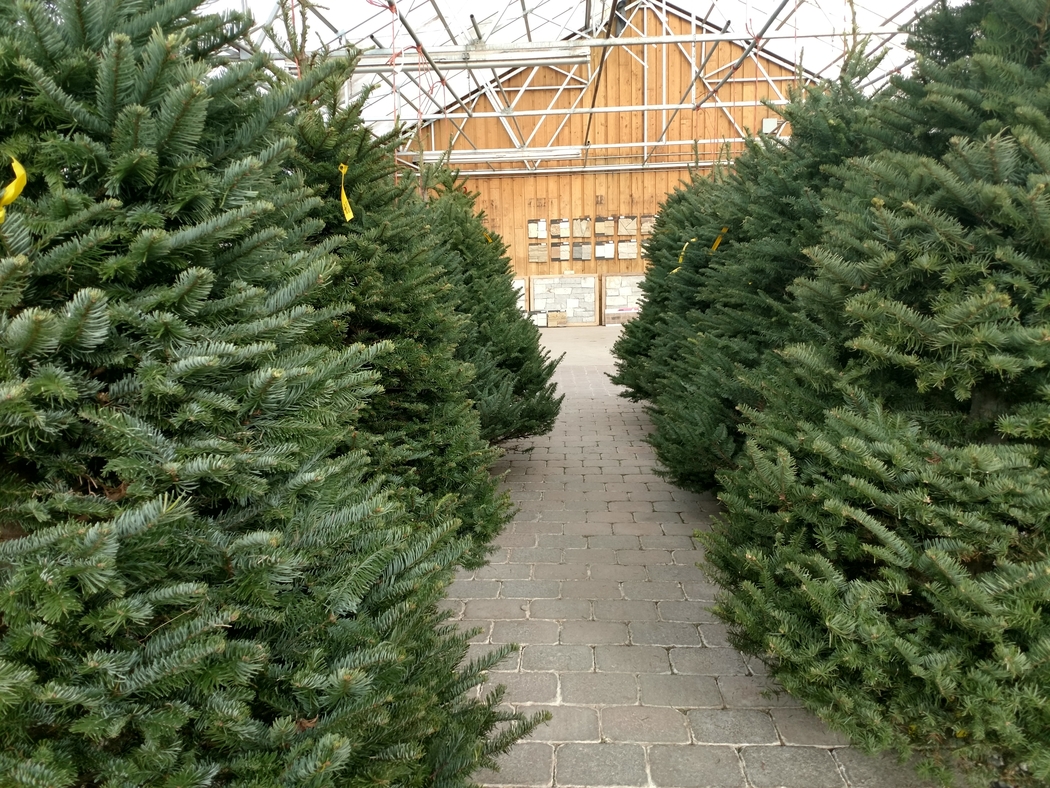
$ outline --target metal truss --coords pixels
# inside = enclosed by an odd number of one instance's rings
[[[356,52],[361,60],[346,97],[365,94],[364,117],[379,128],[402,124],[415,138],[400,154],[409,167],[438,157],[447,149],[450,163],[473,175],[524,173],[553,168],[565,172],[682,166],[700,145],[726,143],[737,149],[747,133],[734,111],[743,106],[786,104],[789,83],[834,77],[850,48],[864,42],[866,55],[885,59],[868,84],[872,88],[909,64],[902,29],[922,12],[931,0],[897,0],[890,11],[865,5],[873,0],[680,0],[406,0],[350,0],[337,11],[322,10],[306,0],[278,0],[259,31],[285,11],[313,31],[312,46]],[[643,74],[645,103],[595,104],[607,55],[617,50],[636,61]],[[717,139],[680,139],[672,133],[676,117],[699,111],[720,113],[735,136]],[[594,143],[588,138],[593,119],[610,114],[641,117],[642,138],[628,142]],[[667,67],[672,57],[685,61],[693,78],[684,94],[668,95]],[[497,120],[502,133],[498,139],[474,140],[479,121]],[[565,141],[565,131],[573,119],[582,116],[588,125],[584,138]],[[747,83],[754,87],[755,100],[735,101],[726,98],[734,87]],[[719,48],[728,45],[740,55],[727,64]],[[436,128],[454,128],[450,138],[438,139]],[[682,19],[688,19],[688,33],[681,34]],[[275,0],[239,0],[246,4]]]

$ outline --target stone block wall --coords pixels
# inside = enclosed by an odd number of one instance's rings
[[[640,285],[644,278],[642,274],[627,275],[609,274],[603,278],[604,306],[603,313],[606,323],[620,322],[624,319],[637,314],[642,296]]]
[[[565,312],[568,325],[594,325],[598,323],[597,304],[597,277],[593,275],[579,275],[577,276],[556,276],[552,277],[538,276],[530,277],[531,293],[531,310],[543,312]]]

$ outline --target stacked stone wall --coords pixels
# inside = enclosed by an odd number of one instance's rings
[[[642,296],[640,285],[644,278],[642,274],[632,275],[608,274],[603,278],[604,307],[603,311],[604,323],[608,325],[624,322],[637,314]]]
[[[576,276],[531,277],[531,308],[534,312],[553,313],[564,313],[566,325],[594,325],[598,323],[597,302],[597,277],[593,275],[580,275]]]

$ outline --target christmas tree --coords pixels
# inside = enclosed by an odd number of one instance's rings
[[[836,181],[827,168],[858,152],[868,141],[863,114],[869,101],[856,88],[875,64],[851,57],[837,82],[810,86],[793,94],[792,103],[780,110],[791,131],[789,139],[751,138],[731,169],[719,168],[710,179],[697,175],[689,187],[673,196],[661,211],[648,252],[653,262],[643,285],[647,296],[638,319],[629,324],[614,349],[620,359],[617,381],[629,386],[630,395],[647,399],[656,430],[650,440],[675,483],[701,491],[712,487],[715,471],[730,466],[741,445],[738,404],[758,405],[761,398],[738,381],[741,374],[760,367],[771,350],[799,337],[787,286],[810,267],[803,250],[820,239],[821,194]]]
[[[878,100],[874,132],[886,149],[835,168],[843,188],[826,193],[821,242],[809,251],[814,271],[791,285],[796,313],[825,332],[781,349],[778,363],[744,376],[763,407],[745,407],[747,446],[737,467],[720,475],[727,518],[707,546],[712,572],[729,591],[719,607],[740,647],[763,656],[786,689],[866,748],[924,752],[943,768],[955,761],[1014,786],[1050,785],[1050,557],[1050,429],[1050,259],[1047,254],[1050,231],[1050,68],[1044,40],[1050,9],[1046,0],[1006,0],[989,7],[971,55],[946,65],[939,56],[922,57],[913,77],[895,79],[893,93]]]
[[[362,426],[383,403],[374,366],[397,351],[381,342],[328,341],[346,319],[343,237],[324,235],[323,205],[293,168],[287,113],[307,103],[339,69],[325,63],[296,81],[280,80],[262,55],[230,60],[224,52],[248,49],[246,19],[200,14],[197,0],[173,0],[155,5],[105,0],[25,0],[0,7],[0,152],[13,180],[0,199],[0,374],[3,378],[0,561],[0,769],[5,785],[461,785],[530,726],[498,709],[500,693],[472,701],[465,694],[500,655],[465,665],[466,637],[446,625],[437,604],[456,566],[478,548],[441,500],[422,507],[402,480],[388,481],[361,448]]]
[[[670,194],[656,217],[652,235],[643,243],[643,254],[649,264],[640,287],[644,297],[637,317],[625,325],[613,348],[617,369],[613,382],[626,388],[622,395],[635,401],[655,399],[663,373],[654,356],[660,352],[661,343],[668,330],[668,322],[679,320],[698,306],[695,300],[698,277],[710,258],[700,252],[711,247],[720,234],[719,217],[712,216],[710,207],[717,204],[726,172],[721,166],[708,178],[694,174],[690,184]]]
[[[473,541],[466,563],[473,567],[483,562],[490,540],[503,528],[510,515],[510,503],[489,471],[499,453],[482,437],[479,415],[468,394],[476,373],[457,350],[469,331],[470,318],[459,310],[460,296],[448,270],[458,264],[442,242],[441,218],[422,197],[419,180],[399,174],[393,155],[400,133],[376,137],[360,119],[361,100],[347,104],[342,101],[342,87],[352,74],[353,62],[344,60],[335,75],[321,81],[311,98],[288,117],[297,142],[294,163],[309,185],[324,198],[312,215],[322,222],[326,236],[337,238],[340,269],[316,306],[344,305],[348,307],[324,339],[332,345],[385,343],[386,350],[374,361],[384,396],[371,399],[363,410],[355,445],[370,452],[378,471],[399,485],[422,516],[452,516],[460,521],[460,533]],[[300,69],[304,75],[340,62],[321,53],[312,58],[299,51]],[[346,192],[350,218],[342,206],[341,193]],[[282,73],[282,81],[296,81]]]
[[[448,256],[448,272],[460,298],[459,310],[469,318],[457,354],[473,366],[475,374],[467,390],[479,413],[482,435],[493,443],[550,432],[556,420],[563,397],[557,396],[555,384],[551,381],[559,360],[552,361],[541,347],[539,330],[518,307],[507,248],[501,237],[485,228],[482,215],[475,211],[476,196],[457,183],[455,173],[443,168],[426,172],[431,225],[440,235]]]

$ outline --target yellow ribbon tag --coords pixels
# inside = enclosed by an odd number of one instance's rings
[[[725,234],[729,228],[726,226],[724,226],[714,242],[711,248],[712,252],[716,250],[719,246]]]
[[[12,157],[12,168],[15,174],[15,178],[0,193],[0,224],[3,223],[6,217],[6,206],[9,205],[20,195],[26,184],[26,172],[22,165],[17,160]]]
[[[354,214],[352,208],[345,191],[345,175],[348,170],[348,166],[342,163],[338,165],[338,169],[341,174],[341,204],[346,221],[350,221],[354,218]]]
[[[671,273],[672,275],[676,273],[681,269],[685,253],[689,245],[698,239],[694,237],[687,241],[683,247],[678,258],[678,265]]]
[[[493,243],[493,240],[491,236],[487,231],[483,231],[484,238],[485,238],[488,243]]]

